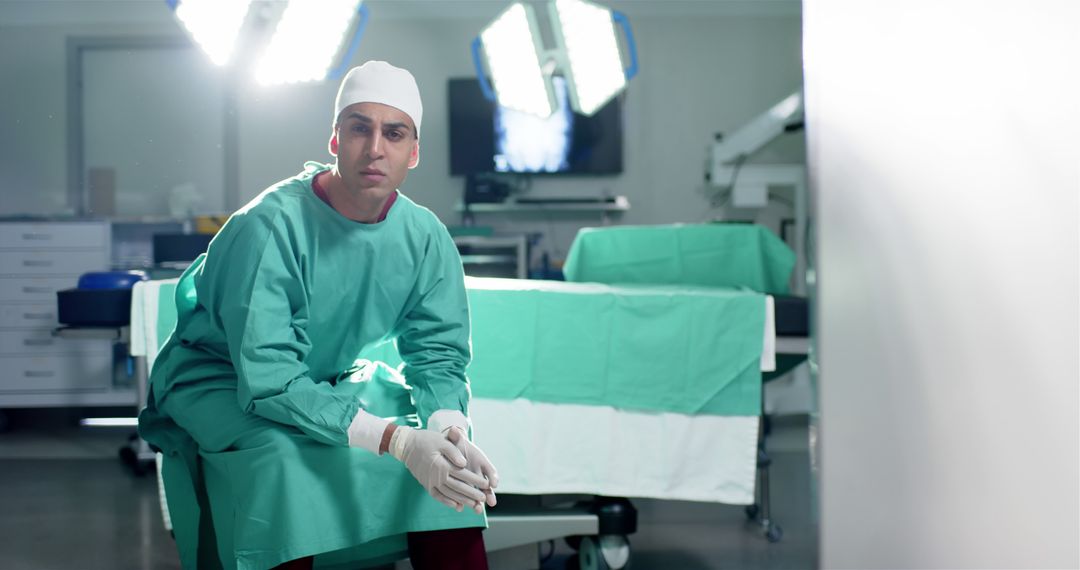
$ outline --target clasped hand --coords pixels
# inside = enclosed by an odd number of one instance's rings
[[[478,478],[487,484],[476,487],[484,493],[484,500],[489,507],[494,507],[497,503],[494,490],[498,485],[498,474],[494,466],[482,451],[470,441],[464,431],[456,427],[451,427],[447,432],[446,438],[462,453],[466,460],[466,464],[463,469],[453,472],[452,476],[460,478],[467,476],[466,473],[470,474],[470,479],[474,481]],[[476,505],[475,509],[479,511],[480,506]]]
[[[401,427],[396,430],[389,446],[391,455],[403,463],[417,480],[435,499],[460,512],[464,506],[469,506],[480,514],[484,503],[494,507],[495,499],[493,490],[497,485],[497,474],[485,455],[477,448],[456,428],[451,428],[446,436],[437,432]]]

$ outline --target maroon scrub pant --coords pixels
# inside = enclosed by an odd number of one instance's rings
[[[415,570],[487,570],[488,567],[481,528],[464,528],[437,531],[409,533],[407,537],[410,560]],[[313,566],[313,557],[304,557],[277,566],[275,570],[310,570]]]

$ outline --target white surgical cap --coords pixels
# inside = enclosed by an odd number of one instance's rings
[[[353,104],[367,102],[384,104],[398,109],[405,113],[413,120],[418,136],[420,129],[423,111],[419,91],[413,75],[409,72],[383,61],[368,61],[362,65],[351,69],[342,81],[335,102],[334,122],[336,123],[343,110]]]

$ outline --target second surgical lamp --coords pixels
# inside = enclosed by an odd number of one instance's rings
[[[551,76],[558,69],[566,78],[571,106],[579,114],[590,116],[625,89],[628,80],[637,74],[636,50],[628,20],[622,13],[585,0],[550,0],[547,5],[552,30],[556,45],[553,49],[544,49],[535,12],[531,6],[520,2],[512,4],[483,29],[472,44],[472,51],[479,81],[486,97],[497,102],[500,106],[544,117],[550,116],[557,108]],[[625,34],[631,65],[624,69],[614,24],[619,24]],[[491,76],[491,85],[486,80],[481,59],[485,60]]]

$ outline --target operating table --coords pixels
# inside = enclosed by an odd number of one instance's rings
[[[789,345],[793,339],[776,336],[773,297],[747,290],[673,286],[617,286],[539,281],[466,278],[473,319],[473,362],[469,369],[473,395],[470,411],[475,441],[500,468],[500,494],[537,495],[565,494],[607,497],[643,497],[754,505],[760,423],[762,371],[775,370],[776,344]],[[582,555],[618,568],[629,552],[625,536],[636,529],[636,518],[628,500],[601,500],[590,505],[562,510],[492,510],[485,540],[494,557],[501,551],[526,555],[534,543],[569,535],[583,535]],[[147,359],[147,369],[175,323],[174,280],[137,284],[133,298],[131,353]],[[360,355],[395,366],[401,363],[391,342]]]

